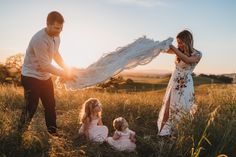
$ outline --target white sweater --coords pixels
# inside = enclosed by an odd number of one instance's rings
[[[60,37],[50,37],[46,32],[46,28],[43,28],[43,29],[37,32],[31,39],[27,49],[24,61],[22,68],[22,75],[25,76],[32,77],[41,80],[46,80],[50,78],[52,74],[40,70],[41,68],[45,68],[51,66],[55,68],[52,64],[53,55],[58,52],[60,41]]]

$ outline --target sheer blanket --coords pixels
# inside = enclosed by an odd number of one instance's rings
[[[152,61],[156,57],[161,53],[159,52],[164,52],[169,49],[169,46],[173,43],[173,38],[169,38],[165,40],[161,41],[155,41],[144,36],[144,37],[139,38],[133,42],[123,47],[118,48],[114,51],[103,55],[99,60],[87,67],[83,73],[78,72],[78,76],[76,82],[68,81],[63,84],[66,88],[71,90],[82,89],[88,87],[90,87],[103,82],[115,75],[126,69],[130,69],[135,67],[139,65],[145,65]],[[59,86],[63,85],[58,82],[57,80],[57,85]]]

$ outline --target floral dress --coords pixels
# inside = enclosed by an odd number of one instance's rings
[[[163,136],[172,134],[174,126],[178,120],[179,121],[184,115],[186,115],[190,114],[191,115],[195,112],[196,108],[196,106],[194,103],[194,87],[193,82],[192,73],[195,68],[197,64],[198,63],[192,64],[186,64],[186,63],[182,61],[174,63],[176,64],[175,70],[173,72],[171,77],[163,100],[163,104],[159,113],[159,117],[157,121],[158,129],[158,135]],[[191,55],[197,55],[201,57],[202,53],[198,51],[194,51]]]

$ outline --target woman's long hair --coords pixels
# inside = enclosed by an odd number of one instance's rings
[[[80,121],[83,125],[84,123],[84,128],[88,128],[89,124],[92,120],[92,116],[94,109],[96,106],[100,106],[101,105],[100,101],[96,98],[89,98],[89,99],[85,101],[82,107],[82,109],[80,113]],[[101,118],[101,113],[100,111],[97,115],[97,116]]]
[[[184,44],[185,50],[185,52],[182,52],[189,56],[192,56],[190,55],[194,52],[193,43],[194,42],[192,33],[191,32],[187,30],[184,30],[182,31],[178,34],[176,38],[180,39]],[[180,62],[180,58],[177,57],[177,62]]]

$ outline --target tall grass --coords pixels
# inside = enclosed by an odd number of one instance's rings
[[[165,91],[161,90],[148,92],[129,93],[125,92],[115,92],[97,91],[92,89],[77,91],[65,91],[60,89],[56,89],[55,93],[57,108],[57,121],[59,129],[60,137],[54,137],[49,135],[46,130],[44,119],[44,110],[41,103],[27,131],[22,135],[19,134],[16,127],[24,104],[22,87],[0,86],[0,156],[19,156],[30,157],[39,156],[60,157],[81,156],[85,157],[89,156],[100,157],[123,157],[128,156],[135,157],[142,156],[146,157],[163,156],[174,156],[185,157],[189,156],[196,157],[201,156],[214,157],[223,154],[230,156],[236,156],[236,87],[232,85],[203,85],[196,88],[196,101],[198,105],[198,110],[195,115],[194,119],[185,118],[177,125],[177,139],[170,139],[160,138],[156,136],[157,130],[156,122]],[[78,136],[78,130],[80,126],[79,119],[79,111],[83,102],[90,97],[94,97],[99,98],[103,106],[103,123],[109,127],[109,133],[110,137],[114,131],[112,127],[112,122],[114,118],[121,116],[125,117],[129,123],[131,129],[135,131],[137,135],[137,151],[132,153],[114,151],[107,143],[99,144],[86,141],[83,137]]]

